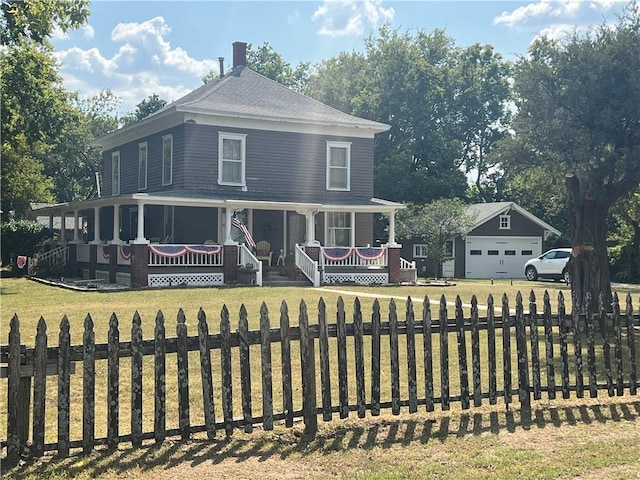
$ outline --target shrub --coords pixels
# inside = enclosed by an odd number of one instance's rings
[[[26,220],[12,220],[0,224],[1,250],[1,256],[2,266],[7,265],[19,255],[33,256],[37,252],[42,241],[52,236],[52,231],[36,221]]]

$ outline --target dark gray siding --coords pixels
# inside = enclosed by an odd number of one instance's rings
[[[499,215],[478,226],[467,235],[471,236],[543,236],[543,228],[520,214],[516,212],[511,212],[511,229],[500,229]]]
[[[373,214],[365,213],[356,213],[356,246],[373,245]]]

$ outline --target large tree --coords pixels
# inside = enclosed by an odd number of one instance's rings
[[[122,124],[127,125],[143,119],[154,113],[162,108],[167,104],[166,100],[162,99],[155,93],[153,93],[136,105],[135,111],[129,113],[122,118]]]
[[[586,33],[577,32],[561,41],[544,38],[535,42],[529,49],[529,55],[517,64],[515,79],[518,112],[515,128],[517,141],[531,153],[524,158],[532,165],[539,165],[557,177],[564,178],[572,228],[573,256],[569,263],[572,276],[572,291],[579,303],[583,303],[588,292],[595,298],[601,293],[610,300],[610,278],[606,239],[607,229],[607,215],[617,200],[635,190],[640,180],[640,4],[630,4],[615,26],[602,25]]]

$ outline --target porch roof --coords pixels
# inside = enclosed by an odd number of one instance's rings
[[[357,197],[341,198],[337,195],[307,196],[302,198],[298,195],[292,195],[285,192],[216,192],[205,190],[175,190],[166,192],[144,193],[136,193],[114,197],[105,197],[81,201],[46,205],[32,209],[32,216],[52,215],[108,206],[133,204],[187,206],[197,207],[244,208],[267,210],[281,210],[304,211],[308,210],[323,211],[351,211],[363,213],[390,213],[405,207],[404,204],[371,197]]]

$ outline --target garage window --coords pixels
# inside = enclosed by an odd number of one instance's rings
[[[482,250],[470,250],[470,255],[476,256],[478,255],[482,255]]]
[[[505,250],[505,255],[508,256],[514,256],[516,255],[516,251],[514,250]]]
[[[521,255],[526,256],[531,256],[533,255],[533,251],[531,250],[522,250],[521,253]]]
[[[491,256],[495,256],[499,255],[499,251],[497,250],[488,250],[487,253],[487,255]]]

